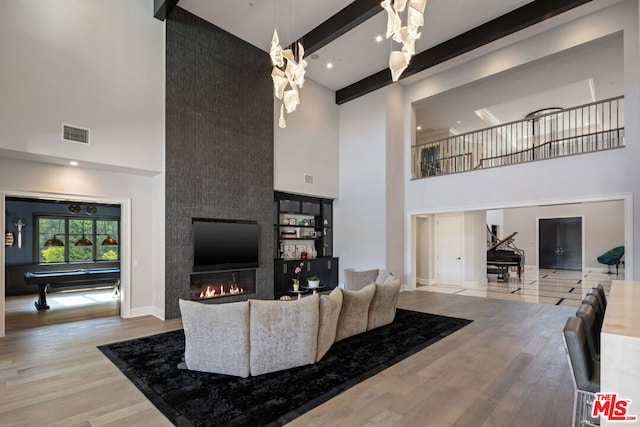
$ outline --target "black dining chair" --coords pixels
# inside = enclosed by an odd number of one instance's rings
[[[605,310],[606,310],[607,304],[607,300],[603,285],[596,283],[592,288],[592,290],[596,291],[600,296],[603,303],[604,309]]]
[[[576,317],[580,318],[583,323],[586,333],[591,356],[594,359],[600,359],[600,333],[601,329],[598,326],[596,319],[596,312],[590,304],[583,304],[576,310]]]
[[[595,400],[595,393],[600,392],[600,362],[592,358],[588,347],[587,336],[582,320],[574,316],[572,316],[567,319],[563,332],[563,340],[574,386],[574,402],[573,409],[572,426],[599,426],[599,419],[591,417],[592,406]]]
[[[600,291],[592,288],[587,293],[587,295],[594,295],[596,298],[600,306],[600,310],[603,314],[605,312],[606,308],[602,295]]]
[[[602,329],[604,318],[604,313],[602,310],[600,302],[597,297],[593,294],[587,294],[583,300],[581,304],[588,304],[592,306],[595,312],[596,317],[596,321],[598,330]]]

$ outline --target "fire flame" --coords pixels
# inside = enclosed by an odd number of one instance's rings
[[[202,291],[200,294],[200,298],[210,298],[215,297],[216,293],[215,289],[212,289],[211,286],[207,286],[207,287],[206,291]]]
[[[224,291],[224,285],[220,285],[220,291],[218,292],[210,285],[208,285],[206,290],[202,291],[199,296],[201,299],[210,298],[227,295],[233,295],[243,293],[245,292],[243,288],[238,287],[238,286],[234,284],[230,286],[228,291]]]

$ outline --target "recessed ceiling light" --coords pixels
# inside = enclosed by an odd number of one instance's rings
[[[332,69],[333,67],[333,63],[329,62],[326,64],[326,68],[328,69]]]
[[[421,129],[422,131],[422,127],[418,125],[416,128],[416,130],[420,131]]]
[[[78,166],[78,162],[76,161],[71,161],[68,163],[72,166]]]
[[[375,40],[377,43],[381,43],[383,40],[383,36],[381,35],[376,35]]]
[[[461,124],[461,121],[459,120],[458,119],[457,124]]]

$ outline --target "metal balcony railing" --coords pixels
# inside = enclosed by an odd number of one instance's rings
[[[431,142],[418,144],[412,147],[413,167],[412,179],[415,179],[514,164],[611,149],[624,146],[624,96],[566,109],[559,109],[543,114],[531,114],[527,119],[450,137]]]

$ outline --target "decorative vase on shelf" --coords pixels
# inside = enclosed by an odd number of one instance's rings
[[[297,292],[298,291],[300,286],[299,279],[292,279],[293,281],[293,291]]]

